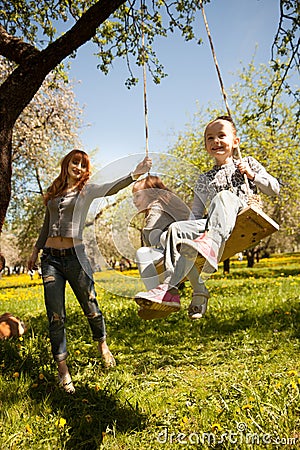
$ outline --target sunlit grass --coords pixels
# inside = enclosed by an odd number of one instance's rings
[[[27,275],[4,277],[0,280],[1,311],[9,311],[23,318],[28,323],[28,332],[20,340],[0,341],[0,405],[0,449],[130,449],[218,448],[231,449],[284,448],[284,442],[291,448],[300,448],[300,419],[299,314],[300,254],[282,255],[262,260],[251,269],[246,269],[246,262],[232,261],[229,275],[224,276],[221,269],[208,281],[211,297],[207,314],[202,321],[190,322],[186,312],[191,296],[191,288],[187,282],[181,294],[183,309],[161,321],[142,321],[137,315],[137,306],[131,298],[138,289],[143,288],[135,271],[120,272],[107,271],[95,274],[98,299],[106,320],[109,343],[119,365],[108,373],[103,369],[86,321],[70,289],[67,290],[67,317],[69,363],[76,389],[75,396],[68,396],[56,388],[56,370],[51,358],[41,280]]]

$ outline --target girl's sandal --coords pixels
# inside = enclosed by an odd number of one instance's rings
[[[208,293],[200,293],[198,294],[194,293],[192,299],[192,301],[188,308],[188,317],[192,320],[196,320],[201,318],[205,315],[207,308],[208,300],[210,296]]]
[[[110,351],[107,351],[101,354],[101,355],[103,363],[106,369],[108,369],[112,368],[116,366],[116,362],[115,359]]]
[[[70,375],[68,372],[66,375],[62,376],[58,375],[58,386],[64,390],[69,394],[71,394],[75,393],[75,389]]]

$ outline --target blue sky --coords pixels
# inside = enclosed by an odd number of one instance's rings
[[[80,135],[84,149],[88,152],[97,148],[95,161],[99,168],[128,155],[143,154],[145,147],[144,112],[143,97],[142,69],[134,67],[135,75],[140,78],[139,85],[128,90],[124,84],[128,74],[125,60],[116,60],[107,76],[97,70],[97,59],[92,53],[97,49],[89,43],[79,49],[76,59],[71,61],[71,78],[80,82],[75,85],[76,100],[84,107],[84,122],[89,125],[82,129]],[[155,44],[155,50],[163,65],[168,76],[162,80],[160,85],[155,85],[147,73],[147,88],[149,131],[149,152],[167,152],[180,131],[184,130],[186,124],[190,122],[199,105],[205,108],[210,103],[223,105],[217,76],[201,14],[197,23],[199,37],[203,37],[203,44],[187,43],[179,35],[172,35],[166,39],[160,38]],[[236,81],[234,73],[243,66],[247,65],[256,53],[255,64],[266,63],[270,60],[272,42],[277,28],[279,15],[279,0],[212,0],[211,4],[206,6],[206,13],[226,89]]]

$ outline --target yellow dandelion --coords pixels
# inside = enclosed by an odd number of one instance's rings
[[[279,382],[277,382],[275,386],[276,390],[277,389],[281,388],[282,384]]]
[[[183,424],[184,423],[187,423],[189,420],[185,415],[182,419]]]
[[[19,372],[15,372],[13,375],[14,378],[19,378],[20,375]]]
[[[55,425],[59,427],[60,428],[64,428],[64,427],[66,424],[66,419],[62,418],[58,419],[55,423]]]
[[[81,354],[80,350],[76,350],[75,353],[76,356],[79,356]]]
[[[222,428],[220,424],[218,423],[213,423],[211,427],[211,428],[213,432],[220,431],[218,432],[222,431]]]
[[[297,385],[293,380],[290,385],[292,389],[297,390]]]
[[[19,339],[19,341],[23,341],[24,340],[22,336],[20,336]]]
[[[101,389],[100,386],[96,385],[95,387],[95,391],[99,391]]]
[[[287,372],[289,376],[296,376],[298,374],[296,370],[290,370]]]
[[[286,310],[285,315],[291,315],[291,314],[288,310],[287,312]]]
[[[45,377],[44,377],[43,373],[40,373],[39,375],[39,379],[42,380],[44,380]]]
[[[242,406],[242,410],[248,410],[253,409],[253,405],[249,404],[244,405]]]
[[[25,428],[27,433],[32,434],[32,430],[29,424],[26,424]]]
[[[255,398],[253,397],[249,397],[248,401],[249,399],[249,402],[254,402],[255,400]]]

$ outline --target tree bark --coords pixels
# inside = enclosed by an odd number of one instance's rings
[[[10,60],[18,64],[16,68],[0,87],[0,233],[1,233],[9,204],[11,193],[12,155],[12,134],[14,125],[20,114],[37,92],[47,75],[62,61],[95,35],[97,28],[126,0],[100,0],[86,11],[69,31],[41,51],[17,38],[8,34],[4,28],[0,25],[0,54]]]

